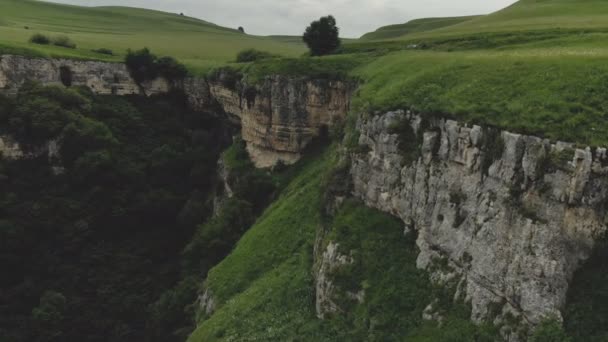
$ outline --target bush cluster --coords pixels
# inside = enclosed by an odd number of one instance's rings
[[[114,55],[114,53],[111,49],[103,48],[98,48],[100,49],[95,49],[91,51],[100,54],[110,55]]]
[[[75,49],[76,45],[69,37],[65,36],[58,36],[53,39],[53,44],[56,46],[64,47],[66,48]]]
[[[51,43],[51,39],[47,36],[39,33],[35,33],[37,34],[32,35],[29,41],[32,43],[42,45],[47,45]]]
[[[152,80],[160,76],[172,81],[180,80],[186,77],[188,72],[185,66],[172,57],[165,56],[160,58],[150,52],[149,48],[145,48],[137,51],[128,50],[125,62],[133,79],[137,82],[141,83],[148,80]]]
[[[247,49],[238,53],[236,60],[237,63],[241,63],[254,62],[259,60],[278,57],[279,56],[268,52],[262,51],[255,49]]]
[[[50,37],[40,33],[33,34],[29,40],[32,43],[42,45],[48,45],[52,43],[53,45],[72,49],[76,49],[76,45],[68,36],[58,36],[51,39]]]

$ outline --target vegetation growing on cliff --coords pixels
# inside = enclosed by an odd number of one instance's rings
[[[479,328],[468,321],[466,306],[445,301],[446,322],[441,329],[436,323],[422,321],[422,310],[443,290],[430,286],[427,274],[415,267],[415,260],[417,253],[412,236],[404,237],[401,223],[396,219],[348,200],[328,222],[323,216],[326,185],[337,162],[335,149],[331,148],[318,157],[305,162],[297,177],[292,181],[239,242],[233,252],[210,272],[205,287],[212,293],[217,309],[211,316],[204,316],[189,341],[224,341],[246,339],[273,340],[306,340],[325,341],[348,340],[391,340],[406,336],[413,341],[461,341],[465,340],[492,341],[495,331],[486,327]],[[317,233],[321,234],[321,225],[327,225],[330,233],[326,239],[340,242],[342,250],[354,250],[357,263],[344,278],[350,285],[367,290],[365,305],[351,305],[352,311],[337,313],[326,321],[317,320],[314,306],[313,247]]]
[[[209,116],[188,110],[179,96],[167,96],[150,99],[138,98],[98,97],[85,90],[42,87],[33,84],[23,88],[16,99],[0,98],[0,130],[13,135],[26,148],[43,145],[50,139],[58,139],[59,154],[50,160],[46,155],[17,161],[0,159],[0,263],[4,272],[0,285],[0,337],[9,341],[179,341],[172,328],[183,327],[168,314],[175,303],[191,302],[201,279],[188,277],[178,284],[182,291],[170,296],[159,297],[180,280],[180,253],[195,231],[196,225],[203,222],[210,212],[208,197],[212,189],[217,157],[224,142],[221,123]],[[210,253],[204,256],[210,259],[216,257]],[[184,315],[182,306],[177,309]]]

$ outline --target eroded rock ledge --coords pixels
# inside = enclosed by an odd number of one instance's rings
[[[327,134],[331,126],[344,120],[350,108],[350,100],[356,85],[347,82],[276,75],[267,77],[262,81],[254,85],[247,84],[245,80],[227,80],[228,75],[220,74],[215,79],[205,82],[187,80],[184,87],[192,105],[199,109],[208,109],[216,105],[227,114],[239,119],[242,129],[242,139],[247,142],[247,148],[253,161],[257,167],[270,167],[280,161],[286,164],[291,164],[299,160],[303,151],[314,138]]]
[[[398,111],[361,119],[358,124],[360,152],[352,156],[351,172],[354,183],[354,194],[368,205],[397,216],[418,232],[417,244],[420,249],[417,266],[430,270],[437,281],[454,280],[472,306],[472,319],[478,321],[489,318],[498,324],[508,316],[515,316],[522,325],[535,325],[548,316],[562,317],[560,310],[564,307],[569,283],[574,273],[589,256],[596,242],[606,231],[606,204],[608,188],[608,157],[605,149],[576,149],[573,145],[562,143],[553,144],[539,138],[463,125],[451,120],[436,119],[427,121],[414,114]],[[399,136],[391,129],[405,122],[420,134],[419,146],[399,146]],[[409,156],[414,148],[419,150],[414,161],[407,162]],[[448,259],[448,267],[437,267],[437,262]]]

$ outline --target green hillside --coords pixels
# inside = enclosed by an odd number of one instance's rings
[[[424,32],[450,26],[469,21],[479,17],[480,16],[466,16],[462,17],[429,18],[415,19],[403,24],[391,25],[382,27],[373,32],[368,33],[359,38],[362,40],[375,40],[396,38],[402,36],[414,33]]]
[[[26,52],[46,55],[85,58],[119,60],[121,56],[111,57],[91,52],[94,49],[105,48],[113,50],[115,54],[123,55],[128,48],[135,49],[147,47],[160,54],[174,56],[192,68],[198,68],[233,60],[238,51],[248,48],[255,48],[287,56],[297,56],[304,52],[303,44],[290,41],[284,41],[271,38],[245,35],[235,30],[222,27],[197,19],[164,12],[143,9],[120,7],[87,7],[73,6],[30,0],[0,0],[0,51],[9,52],[19,49],[34,50]],[[29,43],[29,38],[35,33],[41,33],[51,36],[66,35],[78,45],[75,50],[51,46],[42,46]]]
[[[522,0],[504,9],[491,14],[445,28],[440,28],[428,33],[428,35],[445,35],[468,34],[486,32],[500,32],[557,29],[608,29],[608,1],[600,0]],[[401,38],[408,39],[407,35]]]

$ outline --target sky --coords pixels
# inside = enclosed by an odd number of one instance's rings
[[[91,6],[114,5],[148,8],[180,13],[205,20],[223,26],[235,28],[242,25],[247,33],[259,35],[300,35],[311,21],[328,14],[334,15],[341,30],[341,36],[356,38],[367,32],[373,31],[379,27],[391,24],[403,23],[412,19],[430,17],[458,16],[490,13],[512,4],[516,0],[53,0],[51,1],[76,5]]]

